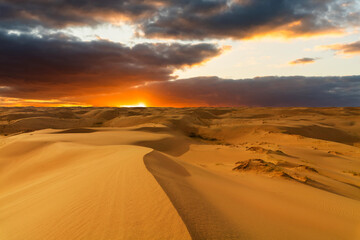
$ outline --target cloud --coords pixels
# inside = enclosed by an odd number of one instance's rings
[[[222,49],[212,44],[151,44],[147,43],[139,44],[129,47],[122,44],[105,41],[82,42],[72,38],[49,35],[41,38],[25,34],[19,36],[15,35],[10,35],[0,31],[0,76],[1,96],[28,98],[50,98],[116,91],[122,88],[146,82],[172,80],[171,75],[175,70],[199,64],[221,53]]]
[[[33,28],[41,26],[47,29],[57,29],[69,26],[91,26],[110,22],[115,24],[127,22],[133,24],[138,27],[139,33],[147,37],[155,37],[185,39],[228,38],[241,39],[267,34],[278,34],[289,37],[319,34],[326,32],[338,32],[350,26],[358,26],[360,19],[359,7],[360,3],[356,0],[239,0],[151,0],[147,1],[141,0],[105,0],[101,1],[83,0],[60,0],[54,1],[32,0],[2,0],[0,4],[0,28],[11,30],[29,31]]]
[[[276,34],[289,37],[313,35],[328,32],[338,32],[349,26],[359,25],[360,16],[359,9],[359,2],[355,0],[290,0],[225,0],[217,1],[197,0],[193,1],[187,0],[173,1],[171,5],[164,8],[157,14],[143,23],[141,28],[145,36],[150,37],[155,37],[185,39],[228,38],[239,39],[250,38],[266,34]]]
[[[84,0],[58,0],[54,1],[32,0],[2,0],[0,3],[0,26],[7,29],[11,28],[20,29],[31,27],[42,26],[46,28],[59,28],[76,25],[94,25],[106,22],[114,22],[123,21],[129,19],[134,20],[147,17],[156,12],[157,2],[159,1],[153,0],[146,1],[140,0],[104,0],[100,1]]]
[[[360,41],[356,41],[358,42],[355,42],[347,44],[339,44],[324,46],[324,48],[333,50],[337,52],[337,53],[346,54],[354,54],[359,55],[360,53]]]
[[[308,64],[313,63],[317,60],[319,59],[317,58],[309,58],[305,57],[305,58],[296,59],[296,60],[290,62],[289,64],[293,65],[304,64]]]
[[[142,87],[141,91],[147,91],[158,96],[161,101],[176,106],[244,106],[285,107],[303,106],[314,107],[360,106],[360,76],[338,77],[310,77],[295,76],[291,77],[260,77],[252,79],[245,79],[237,80],[223,79],[216,77],[200,77],[180,80],[155,83]]]
[[[80,106],[85,107],[92,106],[82,103],[67,101],[58,100],[58,99],[45,100],[27,99],[15,98],[1,97],[0,95],[0,106],[3,107],[16,107],[33,106],[35,105],[39,107],[69,107]]]

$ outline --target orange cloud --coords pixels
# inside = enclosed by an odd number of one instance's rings
[[[54,99],[49,100],[33,99],[12,98],[6,97],[0,97],[0,106],[5,107],[25,107],[29,106],[42,107],[90,107],[91,105],[85,103],[75,102],[65,101]]]
[[[356,41],[358,42],[354,42],[346,44],[338,44],[323,46],[323,48],[328,49],[330,49],[336,51],[337,53],[344,54],[355,55],[359,55],[360,53],[360,41]]]

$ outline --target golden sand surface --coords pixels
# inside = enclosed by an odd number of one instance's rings
[[[0,108],[0,240],[46,240],[175,239],[323,239],[355,240],[360,238],[360,108],[108,108],[30,108]]]

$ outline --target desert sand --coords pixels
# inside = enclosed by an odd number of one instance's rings
[[[353,240],[360,239],[360,108],[109,108],[0,108],[0,240],[50,240],[171,239],[330,239]]]

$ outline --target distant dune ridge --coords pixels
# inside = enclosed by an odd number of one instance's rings
[[[115,108],[0,108],[0,240],[31,240],[84,239],[88,240],[113,239],[300,239],[352,240],[360,239],[360,108]]]

